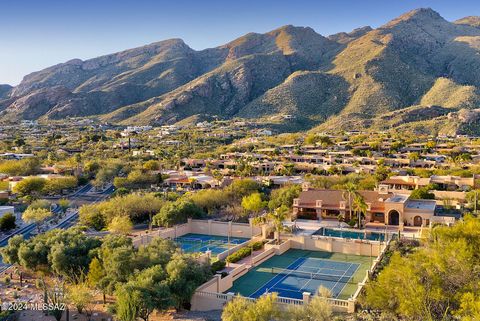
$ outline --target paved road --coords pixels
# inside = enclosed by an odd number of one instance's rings
[[[88,203],[96,203],[104,200],[110,196],[114,190],[113,185],[101,192],[92,192],[92,186],[89,183],[67,197],[66,197],[71,203],[76,205]],[[0,240],[0,247],[3,247],[7,245],[9,239],[16,235],[23,235],[24,239],[28,239],[33,236],[36,228],[36,224],[29,224],[16,231],[12,234]],[[79,215],[78,214],[78,210],[71,212],[60,222],[56,225],[50,228],[51,229],[57,228],[66,229],[73,226],[77,223]],[[0,258],[0,274],[11,266],[4,263],[1,260],[1,255]],[[61,210],[60,207],[56,206],[51,211],[58,214]]]

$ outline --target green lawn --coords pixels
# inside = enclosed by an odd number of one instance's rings
[[[300,257],[305,257],[326,259],[341,262],[356,263],[360,264],[352,279],[352,283],[348,283],[339,295],[338,299],[347,299],[354,294],[357,289],[358,285],[364,278],[371,264],[371,258],[367,256],[345,255],[347,254],[303,250],[292,249],[279,256],[274,256],[253,269],[243,276],[235,281],[233,287],[226,292],[231,292],[238,293],[244,296],[248,296],[253,293],[263,285],[276,276],[270,272],[272,267],[285,268]]]

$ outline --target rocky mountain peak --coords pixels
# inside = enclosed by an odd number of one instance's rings
[[[390,28],[399,25],[403,23],[428,24],[433,24],[441,22],[447,22],[439,13],[430,8],[419,8],[406,13],[394,19],[382,27]]]
[[[348,33],[346,32],[341,32],[334,34],[331,35],[327,37],[328,39],[342,44],[346,44],[360,37],[373,30],[370,26],[366,26],[358,28],[357,28]]]
[[[468,25],[473,27],[480,28],[480,16],[468,16],[454,21],[455,24],[464,25]]]
[[[294,130],[302,130],[320,125],[324,130],[373,125],[376,121],[379,128],[383,126],[382,115],[390,115],[391,126],[418,121],[415,115],[421,115],[423,120],[439,117],[450,111],[478,108],[480,99],[480,29],[475,25],[480,21],[479,17],[465,17],[453,23],[447,21],[431,8],[412,10],[375,30],[368,26],[324,37],[311,28],[286,25],[265,33],[249,33],[222,46],[196,51],[192,49],[180,39],[170,39],[87,60],[74,59],[30,74],[16,87],[0,86],[0,120],[39,119],[59,119],[71,116],[96,116],[103,120],[124,124],[161,124],[182,121],[196,115],[216,115],[222,118],[240,117],[269,118],[283,114],[297,114],[299,122]],[[424,108],[425,104],[438,106],[438,113],[432,113]],[[406,110],[401,118],[395,113]]]

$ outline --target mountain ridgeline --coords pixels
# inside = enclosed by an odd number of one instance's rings
[[[68,117],[93,116],[109,122],[124,124],[169,124],[205,116],[217,116],[224,119],[236,117],[270,120],[282,115],[295,115],[295,120],[289,120],[289,129],[322,131],[358,128],[371,128],[379,130],[398,128],[420,131],[439,131],[448,123],[456,123],[448,129],[455,132],[475,131],[480,107],[480,18],[471,16],[450,23],[431,9],[417,9],[401,16],[376,29],[365,27],[325,37],[306,27],[285,26],[264,34],[251,33],[219,47],[197,51],[190,48],[181,39],[172,39],[129,50],[84,61],[76,59],[27,75],[17,87],[0,85],[0,122],[16,122],[22,119],[62,119]]]

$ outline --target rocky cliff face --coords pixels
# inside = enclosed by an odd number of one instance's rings
[[[340,129],[352,126],[374,126],[369,120],[415,106],[408,114],[438,117],[432,110],[418,111],[433,105],[438,106],[437,111],[447,108],[452,111],[477,108],[480,101],[480,30],[477,17],[469,17],[450,23],[432,9],[419,9],[407,13],[376,29],[365,27],[323,38],[311,28],[285,26],[264,34],[251,33],[217,48],[195,51],[177,38],[85,61],[73,60],[27,75],[18,87],[0,90],[0,120],[15,121],[19,119],[56,119],[72,116],[97,115],[105,120],[124,123],[160,124],[177,122],[194,115],[216,115],[224,118],[237,117],[269,117],[282,114],[294,114],[306,120],[309,125],[319,125],[318,130]],[[415,117],[403,117],[409,121],[415,121]]]
[[[0,99],[3,99],[8,97],[13,87],[9,85],[5,84],[0,84]]]

